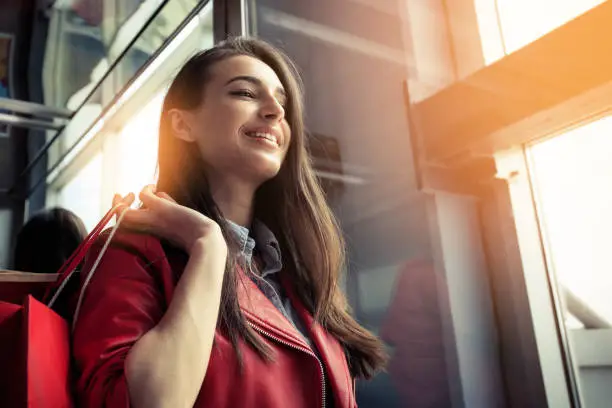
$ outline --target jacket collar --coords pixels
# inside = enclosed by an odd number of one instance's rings
[[[327,375],[337,401],[341,402],[338,406],[348,406],[351,397],[350,388],[346,384],[351,384],[344,350],[340,343],[319,324],[305,307],[294,292],[291,283],[283,275],[281,282],[295,309],[307,328],[309,337],[317,348],[318,354],[326,369]],[[241,308],[248,321],[278,339],[291,345],[312,352],[311,348],[297,331],[249,278],[245,274],[239,267],[238,297]]]
[[[310,346],[305,341],[297,330],[281,313],[255,284],[245,273],[242,268],[238,267],[238,282],[237,293],[240,306],[247,319],[261,329],[282,340],[302,349],[310,350]]]

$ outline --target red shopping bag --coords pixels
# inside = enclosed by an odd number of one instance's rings
[[[57,281],[59,274],[45,274],[21,272],[0,270],[0,301],[18,304],[22,304],[28,295],[31,295],[38,299],[42,299],[49,285]]]
[[[48,275],[9,271],[0,271],[0,403],[3,408],[69,408],[74,406],[72,399],[70,371],[70,324],[53,309],[61,295],[69,300],[78,293],[65,293],[66,285],[78,274],[74,272],[102,231],[117,211],[116,207],[111,209],[66,262],[56,275]],[[113,229],[90,274],[93,273],[121,220],[121,216]]]

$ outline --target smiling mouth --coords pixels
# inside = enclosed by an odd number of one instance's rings
[[[265,132],[255,131],[251,131],[249,132],[245,132],[246,136],[250,137],[251,138],[272,144],[277,147],[279,147],[278,141],[275,135]]]

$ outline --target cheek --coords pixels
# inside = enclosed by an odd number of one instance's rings
[[[240,124],[236,117],[231,112],[226,109],[212,109],[205,115],[203,115],[198,123],[198,128],[197,130],[200,141],[210,146],[220,147],[225,144],[235,139],[239,128],[240,128]]]

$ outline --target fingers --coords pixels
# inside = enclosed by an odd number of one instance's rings
[[[164,192],[156,192],[156,186],[151,184],[144,187],[139,194],[139,198],[145,208],[154,208],[160,204],[163,200],[170,201],[172,204],[177,202],[168,194]],[[113,198],[113,207],[117,207],[117,211],[119,212],[131,206],[135,200],[135,194],[130,193],[123,198],[119,194],[115,194]]]
[[[131,192],[123,198],[123,203],[128,206],[131,206],[135,200],[135,196],[134,193]]]
[[[119,194],[115,194],[113,198],[113,205],[116,205],[122,203],[127,205],[131,205],[133,202],[135,198],[134,194],[130,192],[130,193],[123,197]]]
[[[165,199],[174,203],[176,203],[176,201],[168,194],[164,192],[156,192],[155,194],[159,197]]]
[[[119,194],[115,194],[113,198],[112,203],[113,207],[117,207],[118,211],[119,210],[126,207],[130,207],[134,201],[135,197],[133,193],[130,193],[123,197],[122,198]]]
[[[151,208],[155,207],[159,202],[160,198],[155,195],[155,191],[154,186],[148,185],[143,188],[139,194],[139,200],[143,203],[144,207]]]
[[[170,201],[172,204],[177,202],[168,194],[164,192],[157,192],[155,185],[149,185],[144,187],[139,196],[140,199],[146,207],[153,208],[157,205],[161,204],[164,201]]]
[[[146,230],[153,225],[153,216],[149,210],[143,209],[134,210],[130,209],[126,210],[126,211],[122,222],[133,228],[141,229]]]

